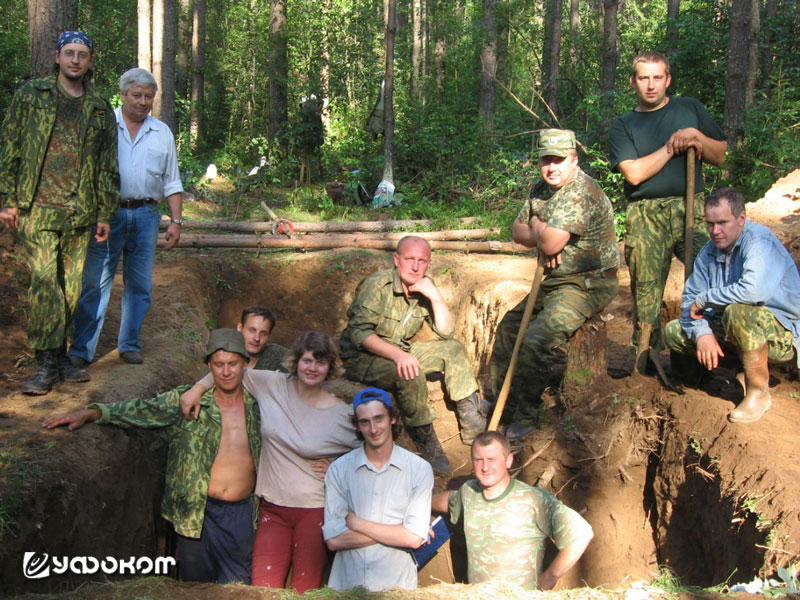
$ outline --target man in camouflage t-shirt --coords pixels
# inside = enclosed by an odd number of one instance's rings
[[[549,367],[554,355],[554,349],[562,345],[588,319],[597,314],[611,302],[618,290],[617,269],[619,265],[619,255],[615,234],[613,209],[610,202],[598,184],[579,168],[575,136],[571,130],[550,129],[541,131],[539,141],[539,165],[542,178],[533,185],[530,195],[511,228],[514,242],[538,249],[539,261],[543,261],[547,278],[543,281],[534,309],[533,317],[524,338],[506,412],[514,416],[506,434],[512,442],[531,432],[536,424],[541,395],[547,385]],[[502,386],[528,297],[505,315],[498,328],[490,364],[492,388],[496,396]]]
[[[451,522],[457,522],[462,515],[468,555],[468,578],[470,583],[499,579],[515,583],[526,589],[552,589],[560,578],[570,570],[580,558],[593,537],[592,528],[579,514],[562,503],[547,491],[511,478],[509,472],[513,459],[508,442],[502,434],[492,431],[479,434],[474,440],[471,453],[474,472],[477,478],[467,482],[457,491],[440,493],[433,498],[432,509],[437,512],[450,513]],[[547,537],[554,541],[559,551],[546,570],[542,569]]]

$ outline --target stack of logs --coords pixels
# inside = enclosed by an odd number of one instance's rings
[[[431,227],[435,223],[430,220],[386,220],[382,221],[340,222],[303,222],[293,223],[293,234],[275,233],[277,222],[184,221],[178,247],[209,248],[259,248],[329,249],[347,247],[394,250],[398,240],[412,232],[398,230]],[[530,251],[526,247],[510,242],[486,241],[487,236],[500,234],[500,228],[482,228],[416,232],[412,233],[429,241],[434,250],[494,253],[501,252],[513,253]],[[467,227],[474,222],[475,218],[458,219],[459,225]],[[163,234],[158,239],[159,248],[165,244]],[[162,220],[160,228],[165,229],[170,221]],[[201,231],[210,230],[210,234]]]

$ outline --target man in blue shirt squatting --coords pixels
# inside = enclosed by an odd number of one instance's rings
[[[565,505],[549,492],[512,478],[509,472],[513,462],[508,440],[500,432],[488,431],[479,434],[473,441],[471,452],[473,469],[476,479],[469,480],[457,490],[440,493],[433,498],[432,507],[435,512],[450,513],[452,523],[457,522],[462,515],[467,549],[469,584],[498,579],[511,582],[530,590],[550,590],[580,559],[593,537],[592,528],[578,513]],[[546,569],[542,569],[547,537],[554,541],[559,551]]]
[[[705,201],[705,218],[710,239],[697,256],[692,274],[686,282],[681,305],[681,318],[668,323],[665,329],[665,340],[670,349],[678,353],[695,356],[702,366],[709,370],[716,368],[723,356],[739,354],[744,372],[736,375],[745,392],[744,399],[728,416],[729,422],[748,423],[759,420],[771,406],[768,363],[797,360],[800,354],[800,275],[790,254],[770,229],[746,218],[744,197],[737,189],[726,187],[715,190]]]
[[[182,184],[180,179],[174,136],[166,124],[150,115],[158,86],[152,74],[145,69],[131,68],[122,75],[119,83],[122,106],[114,110],[117,126],[117,143],[120,180],[119,210],[111,221],[109,238],[102,241],[91,240],[83,273],[81,294],[75,316],[73,338],[69,354],[70,361],[76,368],[83,368],[93,360],[103,324],[119,259],[123,255],[123,286],[120,326],[117,341],[119,355],[126,363],[139,364],[143,362],[139,337],[143,322],[151,303],[152,275],[160,219],[159,202],[164,197],[171,215],[171,221],[166,233],[166,250],[174,247],[180,239],[182,220]]]
[[[186,581],[226,583],[233,582],[250,583],[255,517],[253,494],[261,444],[259,411],[255,399],[241,386],[243,371],[249,359],[241,333],[233,329],[218,329],[211,332],[206,349],[206,362],[214,377],[215,385],[202,396],[200,403],[203,408],[196,420],[185,420],[181,412],[179,397],[190,386],[181,386],[150,399],[136,399],[105,404],[91,403],[86,409],[46,418],[41,425],[47,429],[65,425],[72,431],[91,421],[127,428],[166,428],[170,434],[164,495],[161,509],[163,517],[172,523],[178,536],[177,550],[180,578]]]
[[[418,548],[427,538],[430,518],[431,498],[434,480],[432,468],[428,462],[394,443],[400,432],[400,413],[387,392],[377,388],[366,388],[355,396],[353,403],[357,437],[365,443],[334,461],[325,475],[325,504],[323,534],[329,549],[336,552],[328,583],[329,587],[343,590],[361,586],[371,591],[380,591],[395,587],[413,589],[417,587],[417,569],[408,549]]]

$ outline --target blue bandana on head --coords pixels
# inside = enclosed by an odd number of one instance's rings
[[[72,43],[82,44],[87,46],[93,55],[94,45],[92,39],[83,32],[75,30],[61,32],[57,42],[56,51],[60,51],[63,46]]]
[[[356,394],[353,401],[353,406],[354,414],[358,406],[367,402],[374,401],[380,401],[390,409],[392,406],[392,399],[388,392],[378,388],[373,387],[369,387]]]

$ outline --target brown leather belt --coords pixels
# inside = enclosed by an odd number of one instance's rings
[[[134,209],[151,204],[158,202],[153,198],[140,198],[142,199],[120,200],[119,204],[120,208],[130,209]]]

